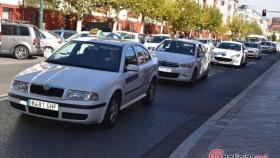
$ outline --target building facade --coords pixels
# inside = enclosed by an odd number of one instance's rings
[[[243,20],[250,22],[255,22],[253,21],[257,22],[257,23],[262,30],[263,34],[267,34],[268,27],[268,23],[266,19],[264,19],[260,13],[256,11],[254,7],[249,5],[241,5],[238,9],[237,13],[239,17],[243,18]]]
[[[223,23],[225,24],[229,24],[233,16],[236,15],[238,7],[238,5],[239,1],[237,0],[197,0],[195,1],[201,5],[205,5],[214,6],[218,8],[223,15]]]

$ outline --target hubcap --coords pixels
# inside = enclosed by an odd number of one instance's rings
[[[25,58],[28,54],[26,49],[22,47],[18,47],[20,48],[17,48],[15,52],[17,57],[20,58]]]
[[[110,122],[113,123],[116,121],[118,114],[119,110],[118,107],[119,109],[119,104],[117,100],[115,99],[113,99],[111,108],[110,109]]]

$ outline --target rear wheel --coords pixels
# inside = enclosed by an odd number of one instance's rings
[[[112,128],[115,124],[118,118],[120,112],[120,108],[121,100],[119,95],[115,94],[111,99],[107,108],[107,109],[102,125],[104,126],[102,127],[108,128]]]
[[[247,64],[247,58],[246,56],[244,60],[246,61],[243,62],[243,66],[246,66]]]
[[[156,82],[154,78],[151,82],[149,87],[146,93],[146,97],[142,99],[142,101],[144,104],[145,105],[151,105],[154,100],[155,96]]]
[[[14,56],[16,59],[23,60],[28,58],[29,56],[29,50],[24,46],[17,46],[14,50]]]
[[[209,67],[211,66],[208,66],[208,67],[205,73],[202,78],[203,79],[207,79],[209,75],[210,68]]]

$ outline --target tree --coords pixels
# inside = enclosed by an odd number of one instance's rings
[[[225,25],[221,25],[217,27],[216,27],[214,31],[215,35],[219,38],[223,38],[224,35],[228,32],[229,32],[230,29],[229,26]]]
[[[272,36],[271,34],[271,39],[272,41],[276,41],[277,39],[276,34],[275,36],[275,32],[273,32]]]

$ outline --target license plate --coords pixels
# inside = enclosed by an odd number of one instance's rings
[[[159,71],[164,72],[166,72],[171,73],[172,71],[172,69],[171,68],[159,67]]]
[[[32,107],[43,109],[45,109],[53,111],[58,111],[58,104],[47,102],[36,100],[31,99],[29,100],[28,101],[28,105]]]

